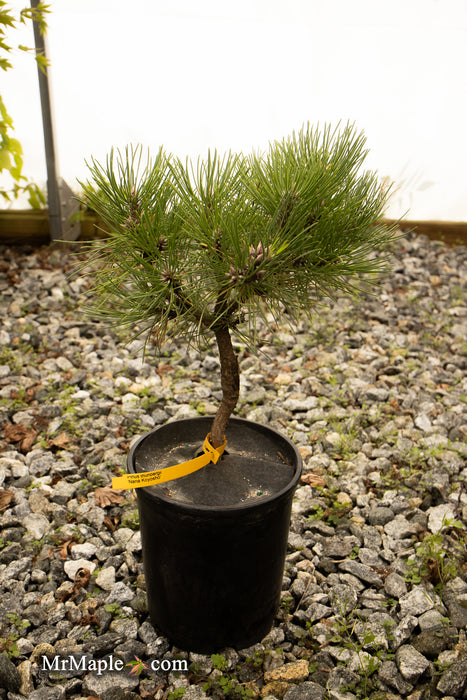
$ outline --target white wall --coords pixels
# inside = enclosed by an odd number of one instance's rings
[[[237,150],[265,149],[269,140],[283,137],[304,123],[353,121],[366,133],[370,152],[368,166],[397,183],[388,215],[422,219],[467,220],[466,140],[467,110],[467,0],[208,0],[54,0],[49,21],[48,44],[55,111],[56,140],[61,173],[71,185],[87,176],[85,158],[103,159],[111,146],[140,142],[155,150],[161,145],[181,156],[204,154],[208,147]],[[36,70],[31,57],[16,56],[16,69],[1,76],[0,90],[15,122],[17,135],[25,150],[25,171],[39,181],[46,180]],[[23,43],[34,43],[30,27],[17,39]],[[21,8],[28,0],[9,0],[8,5]]]

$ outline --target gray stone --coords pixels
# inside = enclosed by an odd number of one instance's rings
[[[184,691],[183,698],[186,700],[208,700],[208,697],[204,691],[200,686],[193,685],[186,688],[185,693]]]
[[[139,678],[122,672],[104,672],[100,675],[94,672],[88,673],[83,680],[83,692],[98,697],[102,695],[106,692],[112,689],[117,688],[132,690],[138,687],[139,683]]]
[[[394,511],[391,508],[383,506],[376,506],[370,510],[368,517],[369,523],[373,526],[380,525],[384,525],[394,519],[395,515]]]
[[[391,537],[395,539],[405,539],[410,537],[418,532],[418,528],[416,524],[408,521],[402,514],[398,514],[392,521],[387,522],[384,526],[384,531]]]
[[[378,669],[378,678],[388,686],[404,696],[408,695],[413,688],[413,685],[407,682],[398,671],[396,664],[392,661],[388,660],[381,663]]]
[[[96,577],[96,585],[100,587],[103,591],[111,591],[115,583],[115,578],[116,574],[114,566],[108,566],[99,571]]]
[[[458,637],[456,628],[450,626],[428,629],[411,638],[411,644],[421,653],[429,659],[436,659],[440,653],[455,645]]]
[[[452,625],[458,628],[463,628],[467,626],[467,583],[459,577],[457,577],[445,583],[443,591],[443,601],[447,607]]]
[[[32,562],[32,557],[27,556],[15,561],[10,562],[3,571],[0,571],[0,581],[4,582],[10,580],[22,580],[25,574],[30,571]]]
[[[467,687],[467,659],[463,659],[453,664],[450,668],[443,672],[439,681],[436,687],[439,691],[445,695],[452,695],[456,698],[464,697],[463,694]]]
[[[379,568],[383,566],[383,560],[379,557],[378,552],[373,549],[361,547],[358,552],[358,558],[362,564],[374,568]]]
[[[307,681],[289,689],[284,696],[284,700],[323,700],[325,691],[323,687],[311,681]]]
[[[419,616],[418,621],[419,626],[422,631],[433,629],[442,629],[446,621],[446,617],[437,609],[431,609]]]
[[[377,620],[371,621],[369,620],[364,622],[359,621],[355,625],[354,631],[363,647],[366,651],[383,650],[387,650],[389,646],[386,629],[386,627]]]
[[[86,559],[79,559],[75,560],[69,560],[65,561],[64,566],[65,573],[73,582],[79,569],[86,569],[92,573],[96,567],[96,564]]]
[[[112,621],[109,628],[111,632],[113,632],[127,640],[135,640],[137,636],[138,632],[138,624],[136,619],[129,619],[125,617],[117,618]]]
[[[32,691],[28,696],[28,700],[63,700],[66,696],[65,688],[61,686],[44,686]]]
[[[314,603],[306,608],[304,619],[308,619],[310,622],[314,622],[330,615],[332,612],[331,608],[327,606],[320,603]]]
[[[118,581],[112,588],[110,593],[105,600],[106,605],[113,603],[117,603],[121,604],[130,602],[134,596],[134,591],[127,586],[123,581]]]
[[[384,589],[388,596],[398,599],[407,593],[407,586],[406,582],[403,577],[396,573],[392,572],[385,578],[384,585]]]
[[[336,615],[347,616],[357,605],[358,599],[357,592],[351,586],[344,584],[338,584],[333,586],[330,592],[330,598],[332,607]]]
[[[381,546],[382,542],[381,534],[377,528],[373,526],[364,525],[362,530],[364,541],[364,547],[377,551]]]
[[[130,690],[122,688],[117,688],[113,687],[103,692],[101,696],[101,700],[141,700],[141,695]]]
[[[408,615],[418,616],[435,607],[436,603],[433,597],[424,586],[417,586],[401,597],[399,603],[400,601],[401,616],[404,617]]]
[[[213,662],[211,656],[209,655],[202,654],[191,652],[189,656],[190,662],[196,665],[199,672],[207,676],[213,669]]]
[[[453,506],[451,504],[445,503],[428,509],[426,513],[428,517],[428,529],[435,534],[441,531],[449,521],[455,521],[456,518]]]
[[[83,559],[88,560],[96,554],[97,548],[95,544],[89,543],[83,543],[81,544],[73,544],[70,550],[72,559],[77,560]]]
[[[359,675],[342,666],[338,666],[331,669],[326,686],[327,692],[342,692],[342,686],[349,686],[359,682],[360,679]]]
[[[427,669],[429,667],[430,663],[422,654],[409,644],[398,647],[395,658],[398,669],[405,680],[411,683],[415,683],[419,678]]]
[[[410,638],[412,633],[418,624],[417,618],[413,615],[406,615],[399,623],[397,626],[391,629],[391,636],[390,643],[391,649],[396,649]]]
[[[361,580],[371,585],[378,587],[378,588],[383,586],[383,582],[380,576],[369,567],[350,559],[339,564],[339,569],[355,576]]]
[[[285,409],[294,412],[306,412],[318,406],[318,397],[311,396],[303,399],[296,399],[292,398],[285,400],[282,404]]]
[[[354,545],[353,541],[349,538],[344,539],[337,536],[333,536],[326,540],[324,547],[324,554],[329,557],[338,559],[347,557],[351,552]]]
[[[369,387],[363,392],[362,392],[365,399],[371,401],[376,401],[381,402],[386,401],[389,395],[388,390],[383,388],[377,387]]]
[[[20,673],[16,667],[5,653],[0,653],[0,687],[11,693],[18,692],[21,684],[21,677]]]
[[[208,371],[216,371],[219,367],[220,363],[218,358],[213,356],[207,355],[204,359],[202,363],[203,368],[207,370]]]
[[[29,533],[33,536],[35,540],[41,540],[44,535],[48,530],[50,526],[48,519],[44,515],[37,513],[32,513],[23,518],[23,524]]]

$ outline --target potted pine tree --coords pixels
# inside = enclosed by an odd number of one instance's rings
[[[290,440],[267,426],[232,417],[239,398],[239,368],[232,335],[251,351],[256,350],[258,319],[271,328],[273,319],[295,321],[303,314],[312,314],[318,298],[341,292],[353,293],[364,281],[377,281],[387,262],[382,251],[394,238],[395,230],[380,223],[387,196],[374,173],[361,170],[366,154],[364,136],[353,127],[314,129],[308,125],[284,141],[272,143],[266,155],[210,154],[193,165],[159,151],[153,161],[144,159],[141,149],[128,147],[124,153],[111,152],[104,166],[92,160],[90,181],[83,185],[85,201],[107,225],[108,237],[91,243],[90,259],[95,266],[92,313],[146,337],[146,347],[159,348],[168,337],[200,345],[215,341],[218,350],[222,395],[216,415],[170,422],[138,438],[129,451],[128,475],[113,480],[114,487],[136,488],[151,622],[181,648],[207,653],[226,646],[242,648],[259,641],[271,628],[279,603],[292,500],[301,472],[301,456]]]

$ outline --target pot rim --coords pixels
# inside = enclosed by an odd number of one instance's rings
[[[199,512],[209,513],[220,512],[230,513],[240,510],[244,511],[262,508],[294,491],[300,479],[303,464],[301,455],[297,447],[289,438],[270,426],[239,417],[234,416],[229,419],[229,422],[243,423],[254,428],[259,428],[258,432],[270,432],[289,444],[295,456],[295,469],[293,477],[284,488],[268,496],[264,496],[257,500],[225,506],[194,504],[176,500],[159,493],[154,486],[147,486],[136,489],[137,493],[142,492],[152,498],[174,506],[183,511],[192,513]],[[210,423],[211,418],[200,416],[189,418],[182,418],[159,425],[135,439],[130,447],[127,458],[127,468],[130,473],[137,473],[134,467],[135,462],[134,455],[140,444],[152,434],[162,429],[168,424],[196,421]]]

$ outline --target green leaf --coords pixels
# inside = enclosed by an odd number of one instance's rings
[[[11,161],[9,152],[5,149],[0,149],[0,172],[4,170],[9,170],[11,167]]]

